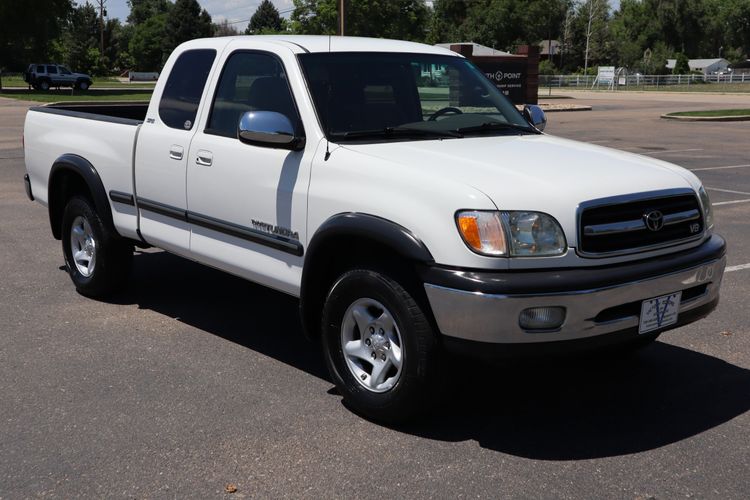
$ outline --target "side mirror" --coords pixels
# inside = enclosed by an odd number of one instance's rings
[[[280,113],[269,111],[250,111],[243,114],[238,125],[238,137],[240,141],[249,144],[274,148],[294,150],[299,150],[303,148],[305,142],[304,137],[295,136],[294,128],[289,118]]]
[[[541,107],[537,105],[532,105],[526,104],[523,110],[523,114],[527,121],[530,123],[540,131],[542,131],[546,128],[547,119],[545,114]]]

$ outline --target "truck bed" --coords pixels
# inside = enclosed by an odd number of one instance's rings
[[[148,103],[118,103],[110,104],[88,103],[60,103],[31,108],[35,111],[54,114],[64,115],[92,120],[107,121],[124,124],[137,125],[144,121],[148,108]]]
[[[107,104],[64,104],[32,107],[26,117],[25,132],[25,160],[33,196],[44,205],[48,204],[48,188],[52,166],[64,155],[73,155],[88,163],[94,170],[108,190],[127,193],[134,193],[132,163],[139,127],[144,121],[148,105],[139,103]],[[137,221],[134,207],[111,202],[114,227],[123,236],[137,238]]]

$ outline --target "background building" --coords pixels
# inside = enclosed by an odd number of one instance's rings
[[[691,59],[688,63],[691,71],[698,71],[704,74],[715,74],[721,72],[726,72],[729,65],[729,61],[723,58],[715,58],[711,59]],[[676,59],[668,59],[666,67],[670,70],[675,69]]]

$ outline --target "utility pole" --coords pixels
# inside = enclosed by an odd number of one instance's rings
[[[104,57],[104,17],[106,16],[106,12],[105,8],[106,0],[97,0],[98,2],[100,14],[100,63],[104,64],[103,63]]]
[[[338,31],[340,36],[344,36],[345,32],[345,0],[339,0],[339,22]]]

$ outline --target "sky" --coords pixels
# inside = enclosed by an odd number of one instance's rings
[[[214,22],[219,22],[226,18],[231,23],[237,21],[242,21],[236,23],[237,27],[245,26],[256,9],[261,0],[198,0],[200,5],[207,10],[212,17]],[[127,4],[127,0],[106,0],[106,6],[109,17],[118,18],[124,23],[129,13],[129,9]],[[272,0],[272,2],[282,14],[282,17],[289,18],[293,5],[292,0]],[[619,7],[620,0],[610,0],[611,7],[615,10]],[[78,0],[77,3],[86,3],[82,0]]]

